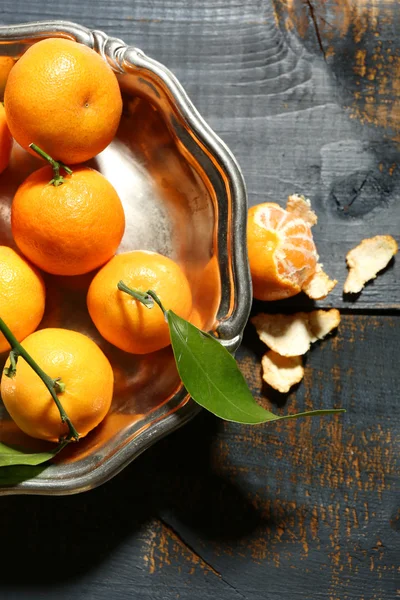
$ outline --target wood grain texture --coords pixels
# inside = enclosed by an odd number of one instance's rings
[[[1,498],[1,524],[3,543],[0,596],[5,598],[30,599],[83,597],[95,600],[135,598],[191,600],[195,598],[286,600],[290,598],[311,600],[393,600],[396,596],[400,518],[398,510],[398,454],[396,447],[400,439],[400,407],[395,392],[400,384],[397,357],[386,349],[400,336],[400,321],[392,316],[345,316],[336,335],[313,347],[307,358],[305,381],[287,397],[272,396],[262,387],[259,360],[263,350],[249,325],[239,356],[240,365],[256,397],[274,410],[283,412],[336,405],[348,408],[344,416],[287,422],[257,427],[244,427],[223,423],[204,413],[182,430],[156,445],[109,483],[83,495],[57,498],[15,497]],[[17,580],[12,569],[16,556],[24,576]]]
[[[399,236],[400,210],[397,85],[399,4],[385,0],[248,0],[244,3],[233,0],[121,0],[114,6],[104,0],[70,1],[68,5],[44,0],[1,0],[0,22],[11,23],[55,18],[75,21],[119,37],[167,65],[177,75],[201,113],[234,152],[245,175],[251,205],[267,200],[283,203],[290,192],[302,192],[311,198],[320,218],[314,235],[326,270],[340,281],[337,289],[324,304],[369,313],[364,315],[345,314],[337,335],[315,345],[307,357],[305,379],[288,397],[273,393],[261,384],[260,359],[265,350],[249,324],[238,359],[257,400],[279,412],[335,406],[348,408],[344,416],[288,422],[254,428],[225,424],[204,413],[187,427],[157,444],[108,484],[81,496],[57,498],[1,498],[2,547],[0,597],[31,600],[53,598],[190,600],[194,598],[264,600],[393,600],[398,592],[398,557],[400,522],[398,499],[399,463],[396,448],[400,434],[398,347],[400,324],[398,317],[400,273],[396,262],[352,303],[342,298],[341,288],[346,276],[344,254],[364,237],[382,233]],[[271,310],[291,310],[305,302],[300,297],[281,305],[267,306]],[[17,559],[21,575],[16,581],[13,565]],[[267,305],[255,304],[254,311],[265,310]],[[378,308],[388,314],[374,314]]]
[[[400,209],[400,173],[396,128],[400,118],[398,94],[400,42],[395,34],[400,23],[400,10],[395,2],[371,0],[249,0],[243,4],[235,0],[167,1],[122,0],[112,10],[106,1],[71,2],[66,6],[41,0],[2,0],[0,18],[3,23],[55,18],[72,20],[119,37],[167,65],[179,78],[203,116],[235,153],[245,176],[251,205],[265,201],[285,202],[289,193],[300,192],[310,197],[319,216],[314,234],[322,261],[328,273],[340,283],[322,305],[359,309],[383,307],[399,308],[400,270],[396,262],[356,299],[343,298],[342,291],[346,275],[345,254],[364,238],[379,234],[390,234],[399,239]]]

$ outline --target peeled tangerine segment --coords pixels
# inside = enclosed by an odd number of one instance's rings
[[[309,349],[312,343],[323,338],[339,325],[340,321],[340,312],[336,309],[329,310],[317,310],[309,313],[301,312],[292,315],[276,314],[266,314],[262,313],[252,318],[251,321],[255,327],[260,338],[269,348],[282,356],[289,357],[299,356],[305,354]]]
[[[316,300],[320,300],[324,298],[330,293],[337,283],[337,280],[333,280],[322,270],[322,265],[318,263],[314,274],[311,279],[302,285],[302,290],[309,298]],[[318,217],[312,209],[310,200],[299,194],[293,194],[288,197],[286,208],[288,212],[307,223],[311,227],[318,222]]]
[[[317,264],[316,270],[314,275],[307,283],[302,285],[302,290],[309,298],[316,300],[320,300],[324,298],[330,293],[337,283],[337,280],[332,280],[323,270],[321,264]],[[286,210],[297,217],[308,223],[311,227],[317,223],[318,217],[312,209],[310,200],[299,194],[294,194],[289,196],[287,201]]]
[[[289,196],[287,202],[286,206],[286,210],[296,217],[300,218],[311,226],[315,225],[319,219],[311,207],[311,201],[302,195],[294,194]]]
[[[344,293],[359,293],[363,288],[365,283],[375,278],[380,271],[386,267],[391,259],[398,251],[398,247],[397,243],[391,235],[378,235],[372,238],[365,239],[348,253],[346,257],[346,261],[349,268],[348,276],[344,285]]]
[[[300,382],[304,376],[304,370],[301,356],[296,356],[290,357],[282,356],[270,349],[262,358],[263,380],[273,388],[282,393],[287,393],[292,386]]]

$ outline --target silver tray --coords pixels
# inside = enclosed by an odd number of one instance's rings
[[[93,48],[108,62],[117,74],[124,101],[124,109],[120,127],[113,143],[92,162],[115,186],[123,202],[127,218],[127,229],[119,251],[142,248],[157,251],[172,257],[183,267],[191,283],[196,313],[195,323],[205,329],[214,331],[220,342],[232,352],[238,347],[251,306],[251,286],[247,258],[245,237],[247,202],[245,186],[240,170],[230,151],[200,116],[176,78],[166,67],[148,57],[139,49],[127,46],[123,41],[69,22],[51,21],[0,27],[0,54],[18,58],[31,44],[46,37],[67,37]],[[199,408],[188,396],[179,380],[170,348],[144,357],[129,355],[117,350],[100,338],[87,316],[85,298],[89,277],[59,278],[49,276],[46,281],[48,289],[47,309],[41,327],[61,326],[85,332],[98,342],[113,364],[116,382],[112,408],[104,422],[83,440],[63,451],[52,464],[28,479],[23,468],[20,481],[5,484],[0,472],[0,494],[69,494],[88,490],[108,480],[156,441],[184,424],[198,413]],[[11,201],[18,185],[40,163],[15,145],[9,169],[0,176],[0,244],[13,245],[8,221]],[[0,440],[36,449],[42,446],[21,433],[1,407],[0,418]]]

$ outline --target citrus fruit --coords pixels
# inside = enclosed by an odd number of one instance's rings
[[[248,212],[247,237],[248,253],[253,285],[253,291],[254,297],[260,300],[277,300],[289,297],[299,293],[315,273],[318,261],[318,255],[313,239],[310,225],[303,219],[285,210],[275,203],[265,203],[250,208]]]
[[[12,145],[12,138],[7,124],[5,112],[3,105],[0,102],[0,173],[5,170],[9,163],[11,153]]]
[[[21,146],[28,150],[31,143],[35,143],[54,158],[68,164],[74,164],[88,160],[103,150],[111,141],[116,133],[122,110],[122,100],[117,78],[108,64],[93,50],[81,44],[69,40],[57,38],[50,38],[33,44],[16,63],[9,75],[5,91],[5,106],[8,124],[13,136]]]
[[[77,165],[71,175],[65,176],[63,184],[56,186],[49,184],[54,172],[51,167],[44,167],[31,174],[19,187],[13,200],[11,212],[11,227],[16,244],[26,257],[46,272],[58,275],[82,275],[102,265],[114,255],[124,233],[125,219],[122,204],[115,190],[105,177],[95,170]]]
[[[122,281],[129,287],[144,293],[150,289],[155,292],[166,309],[170,309],[186,320],[192,312],[192,297],[190,287],[185,275],[179,266],[172,260],[155,252],[141,251],[132,251],[115,256],[96,274],[89,288],[87,302],[90,315],[98,330],[105,339],[124,351],[136,354],[146,354],[160,349],[169,345],[170,339],[168,327],[161,309],[156,305],[149,309],[131,296],[117,288],[118,283]]]
[[[91,339],[80,333],[63,329],[52,328],[38,331],[27,337],[22,344],[25,349],[49,377],[53,379],[60,378],[65,385],[65,391],[58,394],[61,404],[81,437],[85,435],[101,422],[110,408],[113,392],[113,372],[109,361],[100,349]],[[11,417],[23,432],[35,438],[51,441],[57,441],[68,433],[68,426],[62,423],[59,411],[46,386],[33,369],[20,357],[18,361],[15,376],[11,378],[3,374],[1,381],[1,393],[4,404]]]
[[[0,59],[0,99],[3,100],[6,83],[10,72],[12,67],[14,66],[15,62],[14,58],[7,56],[1,56]]]
[[[45,307],[45,287],[42,278],[36,269],[12,249],[6,246],[0,246],[0,316],[12,331],[18,341],[21,341],[34,331],[41,321]],[[9,345],[2,333],[0,333],[0,353],[10,349]]]

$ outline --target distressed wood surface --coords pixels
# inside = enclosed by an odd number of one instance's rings
[[[395,0],[248,0],[239,3],[235,0],[153,0],[121,0],[113,8],[104,0],[70,1],[67,6],[42,0],[1,0],[0,18],[4,24],[39,19],[68,19],[122,38],[168,66],[179,78],[197,107],[216,132],[224,139],[237,157],[246,179],[251,205],[265,201],[275,201],[284,204],[289,193],[300,192],[310,197],[319,216],[314,234],[321,259],[330,275],[340,282],[323,305],[359,309],[383,307],[399,308],[400,267],[394,264],[353,303],[341,296],[346,275],[345,254],[365,237],[380,234],[391,234],[399,239],[400,207],[400,178],[398,141],[400,133],[400,43],[399,38],[400,10]]]
[[[264,349],[249,325],[237,358],[257,398],[278,412],[335,406],[348,408],[345,417],[296,421],[252,428],[223,423],[204,413],[182,430],[157,444],[105,486],[84,495],[60,498],[12,497],[1,499],[2,550],[0,596],[6,598],[171,599],[216,598],[258,600],[393,600],[399,592],[398,442],[400,430],[398,350],[400,270],[395,262],[352,303],[342,297],[346,252],[364,237],[381,233],[399,236],[400,214],[399,130],[400,6],[390,0],[197,0],[120,0],[115,6],[104,0],[72,1],[66,4],[37,0],[1,0],[0,19],[3,24],[46,19],[69,19],[124,39],[167,65],[178,76],[201,113],[235,153],[245,174],[251,205],[267,200],[283,203],[290,192],[302,192],[311,198],[320,218],[314,234],[326,270],[340,282],[325,304],[345,309],[338,334],[316,345],[307,357],[305,380],[288,396],[273,394],[261,384],[260,361]],[[253,311],[291,309],[303,303],[300,297],[282,305],[256,304]],[[16,579],[14,564],[21,573]]]
[[[305,381],[288,397],[282,409],[267,401],[268,393],[262,388],[259,361],[263,349],[249,326],[238,359],[256,397],[281,412],[336,405],[348,408],[343,417],[285,422],[269,426],[243,427],[220,422],[204,413],[180,431],[160,442],[106,485],[83,495],[57,498],[11,497],[1,498],[2,550],[0,596],[6,598],[90,598],[95,600],[127,598],[170,600],[212,599],[283,600],[294,598],[309,600],[391,600],[396,597],[400,520],[398,509],[398,453],[400,409],[396,392],[400,384],[397,355],[387,350],[400,336],[400,320],[394,316],[344,316],[337,334],[314,347],[307,358]],[[17,558],[22,577],[16,579],[13,567]]]

